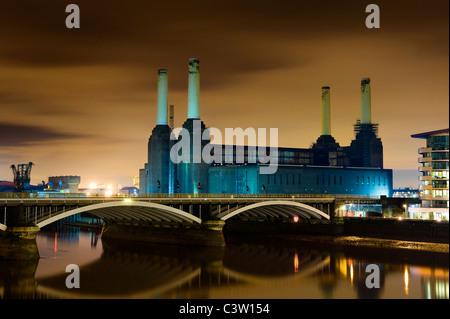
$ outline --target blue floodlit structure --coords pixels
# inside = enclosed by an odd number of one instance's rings
[[[378,125],[371,123],[370,79],[364,78],[361,82],[362,119],[354,125],[355,138],[349,146],[340,146],[331,135],[329,87],[322,87],[322,133],[311,148],[278,148],[272,155],[278,164],[276,172],[272,174],[263,174],[261,168],[268,165],[259,160],[252,147],[223,145],[211,148],[222,152],[211,152],[212,162],[206,163],[201,152],[210,141],[202,139],[206,127],[200,118],[199,89],[199,59],[189,59],[188,118],[182,126],[189,138],[189,162],[181,160],[178,164],[171,159],[170,151],[174,145],[182,140],[182,134],[175,140],[170,139],[171,129],[167,124],[167,96],[158,96],[158,105],[157,124],[149,138],[148,149],[148,161],[140,171],[140,194],[149,193],[172,194],[176,193],[195,194],[207,193],[228,194],[340,194],[374,196],[392,196],[393,183],[392,170],[383,168],[383,148],[381,140],[378,136]],[[158,87],[158,95],[167,94],[167,70],[158,73]],[[195,141],[200,141],[201,149],[196,149]]]

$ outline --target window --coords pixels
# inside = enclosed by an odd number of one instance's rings
[[[359,182],[359,176],[356,176],[356,183],[358,186]]]
[[[433,190],[432,193],[432,197],[434,198],[439,197],[443,197],[443,192],[444,194],[443,190]]]
[[[437,136],[428,136],[427,139],[427,147],[431,147],[434,150],[448,150],[449,148],[449,135],[439,135]]]
[[[437,181],[432,181],[433,188],[449,188],[449,181],[447,180],[435,180]]]
[[[301,184],[301,174],[298,174],[298,183]]]
[[[339,179],[339,184],[342,185],[342,176],[340,176]]]
[[[432,160],[449,160],[449,152],[435,152],[431,154]]]
[[[447,161],[443,161],[445,162],[432,162],[432,169],[449,169],[449,162]]]
[[[433,171],[432,174],[432,178],[435,179],[448,179],[449,177],[448,171]],[[422,172],[425,173],[431,173],[429,172]],[[425,174],[424,175],[425,177]]]

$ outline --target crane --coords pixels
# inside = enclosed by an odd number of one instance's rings
[[[12,172],[13,170],[14,184],[15,192],[27,192],[31,191],[30,180],[31,169],[34,164],[31,162],[27,163],[29,164],[18,164],[17,167],[14,165],[11,166]]]

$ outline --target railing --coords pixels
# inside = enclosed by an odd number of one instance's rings
[[[420,163],[431,162],[432,160],[432,158],[430,157],[421,157],[423,158],[419,158],[418,161]]]
[[[418,153],[420,154],[427,153],[431,152],[432,149],[428,147],[422,147],[418,149]]]
[[[36,199],[57,198],[83,198],[87,197],[85,194],[81,193],[52,193],[46,194],[38,192],[31,192],[17,193],[10,192],[6,193],[0,193],[0,198],[24,199],[31,198]]]
[[[199,198],[203,199],[220,198],[235,199],[246,198],[288,198],[292,199],[299,198],[321,198],[344,199],[379,199],[380,196],[336,194],[216,194],[212,193],[188,194],[151,194],[123,195],[101,196],[99,194],[91,195],[87,195],[83,193],[52,193],[48,194],[42,193],[35,193],[32,192],[28,193],[0,193],[0,198],[11,199],[66,199],[77,198],[94,199],[121,200],[127,198],[139,199],[142,198],[149,199],[153,198],[157,199],[164,198],[170,198],[191,199]]]
[[[419,185],[419,189],[422,190],[429,190],[433,189],[433,187],[430,183],[430,185]]]

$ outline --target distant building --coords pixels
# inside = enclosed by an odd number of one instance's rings
[[[133,195],[137,196],[139,193],[139,189],[136,187],[122,187],[124,188],[120,189],[120,194],[127,195]]]
[[[410,136],[414,138],[426,139],[426,146],[419,148],[418,152],[421,156],[418,161],[422,164],[418,169],[423,175],[418,177],[420,181],[420,197],[422,201],[421,207],[413,208],[409,208],[410,217],[416,218],[435,219],[449,219],[449,128],[445,129],[416,134]]]
[[[54,191],[59,191],[65,193],[77,193],[79,190],[79,185],[81,180],[80,176],[53,176],[48,178],[48,188]]]
[[[84,193],[86,196],[105,197],[110,197],[119,195],[121,192],[122,186],[119,184],[107,184],[101,183],[99,184],[93,183],[89,185],[89,188],[80,189],[80,192]]]
[[[133,174],[133,187],[139,188],[140,181],[140,177],[139,174],[135,174],[134,176]]]
[[[0,181],[0,193],[3,192],[14,192],[14,182],[8,181]]]
[[[393,192],[393,197],[396,198],[419,198],[420,196],[420,191],[419,189],[407,188],[401,188],[397,189],[394,189]]]

